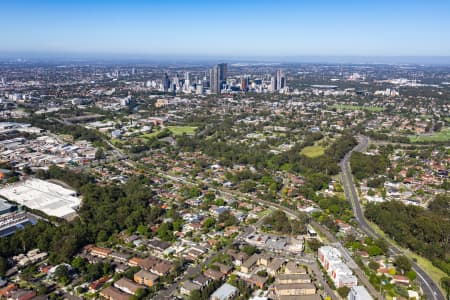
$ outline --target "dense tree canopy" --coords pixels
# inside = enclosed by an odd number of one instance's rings
[[[441,195],[429,205],[436,209],[439,207],[438,211],[432,209],[428,210],[418,206],[406,205],[400,202],[396,201],[385,202],[377,204],[371,203],[367,206],[365,214],[367,218],[380,226],[382,230],[388,234],[396,241],[400,244],[407,247],[432,260],[434,264],[444,270],[445,272],[450,273],[450,262],[448,258],[450,254],[450,221],[447,214],[442,212],[442,203],[448,200],[448,196]]]
[[[49,252],[50,260],[54,262],[69,261],[85,244],[104,242],[108,240],[112,234],[126,229],[133,231],[140,225],[148,226],[156,222],[163,212],[159,206],[151,204],[152,200],[148,184],[148,180],[142,177],[130,179],[126,184],[118,186],[100,186],[93,183],[91,178],[83,173],[77,174],[70,171],[52,167],[49,171],[41,174],[42,178],[51,178],[64,179],[69,184],[75,187],[83,195],[83,202],[79,212],[79,217],[71,222],[57,220],[58,226],[41,220],[34,226],[28,226],[9,237],[0,239],[0,257],[8,257],[36,248]]]
[[[355,177],[360,180],[364,178],[367,178],[372,176],[381,174],[385,173],[386,169],[388,165],[388,160],[386,156],[382,155],[368,155],[358,152],[353,152],[351,158],[350,162],[352,171]]]
[[[308,221],[308,215],[303,215],[296,219],[289,219],[286,214],[286,213],[280,210],[276,210],[266,217],[264,221],[265,226],[273,230],[281,233],[290,234],[302,234],[306,233],[306,225]]]

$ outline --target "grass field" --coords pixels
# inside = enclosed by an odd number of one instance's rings
[[[379,107],[367,106],[363,106],[345,105],[335,105],[327,107],[330,109],[336,108],[334,109],[351,110],[365,110],[373,112],[379,112],[384,110],[384,108]]]
[[[167,126],[167,130],[168,128],[175,136],[184,134],[185,133],[188,135],[193,135],[195,132],[197,128],[198,127],[188,126]],[[150,133],[146,133],[139,136],[141,138],[150,139],[157,136],[161,131],[162,130],[156,130]]]
[[[161,131],[156,130],[156,131],[150,133],[146,133],[139,136],[139,137],[147,139],[149,139],[153,137],[157,137],[155,136]]]
[[[197,127],[191,126],[167,126],[168,129],[175,135],[180,135],[184,134],[191,135],[195,134]]]
[[[417,135],[412,135],[408,136],[410,141],[410,142],[414,143],[415,142],[446,142],[450,141],[450,128],[447,128],[443,129],[439,132],[432,135],[421,135],[415,136]]]
[[[300,153],[308,157],[313,158],[323,155],[326,149],[321,146],[313,145],[315,146],[308,146],[302,149]]]
[[[417,263],[433,280],[439,287],[441,291],[445,294],[439,283],[440,283],[441,278],[446,277],[446,274],[441,270],[434,266],[433,266],[432,262],[425,258],[419,255],[401,247],[394,241],[387,236],[377,225],[371,222],[368,222],[371,227],[380,235],[388,241],[392,243],[402,250],[410,259],[415,259]]]

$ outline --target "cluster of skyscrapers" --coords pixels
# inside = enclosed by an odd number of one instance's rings
[[[185,72],[184,77],[179,77],[177,73],[172,79],[165,73],[162,79],[161,88],[162,92],[169,92],[176,93],[180,92],[201,94],[205,91],[211,94],[220,94],[224,90],[230,92],[245,92],[249,91],[258,92],[271,92],[284,91],[287,87],[285,73],[281,70],[277,70],[275,76],[269,76],[264,79],[252,78],[252,81],[249,76],[244,76],[235,78],[227,78],[228,72],[228,65],[225,63],[221,63],[212,67],[203,77],[195,76],[192,80],[190,72]]]

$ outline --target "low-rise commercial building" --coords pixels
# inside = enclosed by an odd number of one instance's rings
[[[352,287],[348,295],[348,300],[373,300],[372,296],[370,295],[364,286],[356,286]]]

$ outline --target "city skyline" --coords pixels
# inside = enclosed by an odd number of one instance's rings
[[[0,4],[0,9],[5,12],[2,22],[8,27],[0,38],[0,54],[64,55],[125,57],[129,56],[148,57],[190,57],[199,58],[230,57],[241,58],[256,57],[293,58],[314,56],[319,57],[335,56],[339,57],[428,56],[450,56],[450,33],[442,29],[450,27],[450,23],[446,17],[450,11],[450,3],[443,1],[406,1],[367,3],[352,1],[315,1],[311,3],[288,1],[278,4],[272,1],[248,1],[244,3],[233,1],[224,4],[205,1],[135,1],[131,3],[123,1],[66,1],[62,3],[50,0],[38,2],[22,0]]]

